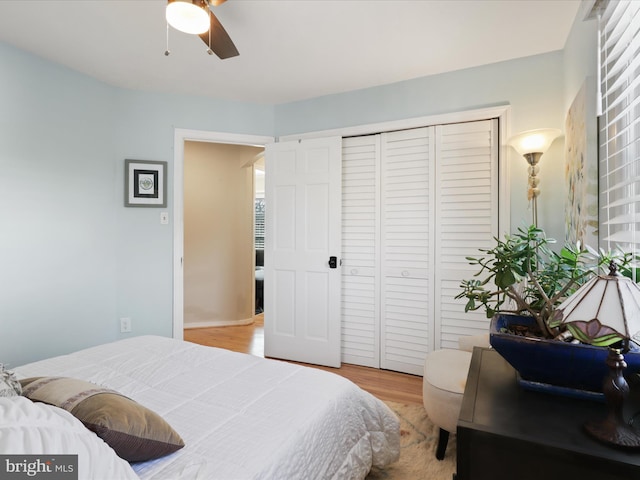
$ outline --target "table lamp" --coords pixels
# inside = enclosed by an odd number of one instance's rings
[[[581,342],[597,346],[608,347],[609,351],[606,362],[609,368],[609,373],[602,385],[608,412],[604,419],[589,421],[585,424],[586,431],[600,441],[622,447],[640,447],[640,432],[623,419],[623,406],[629,392],[629,386],[623,375],[626,364],[624,360],[624,353],[629,352],[629,342],[640,343],[640,287],[632,280],[619,274],[615,263],[611,261],[609,274],[597,276],[587,282],[557,308],[554,318],[561,321],[575,338]]]

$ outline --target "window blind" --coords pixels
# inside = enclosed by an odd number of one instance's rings
[[[255,212],[254,235],[255,249],[264,249],[265,225],[265,202],[264,198],[255,198],[255,204],[254,202]]]
[[[599,120],[600,177],[599,188],[600,214],[600,245],[606,249],[620,248],[626,251],[640,253],[640,1],[614,1],[596,2],[599,21],[600,41],[600,74],[602,98],[602,115]]]

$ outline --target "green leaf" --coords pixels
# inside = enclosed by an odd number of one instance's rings
[[[478,249],[481,253],[477,258],[466,257],[469,262],[477,267],[473,280],[464,281],[460,284],[461,292],[455,297],[459,299],[466,298],[465,311],[484,309],[488,318],[500,312],[508,295],[516,295],[518,304],[527,304],[526,310],[539,320],[554,328],[561,327],[561,322],[553,319],[554,308],[563,300],[570,295],[593,275],[598,273],[607,266],[610,258],[616,258],[621,274],[631,275],[637,266],[630,267],[631,261],[640,259],[629,253],[618,252],[612,253],[598,252],[589,246],[566,244],[557,253],[549,248],[556,240],[546,237],[543,230],[534,225],[518,227],[514,234],[505,234],[502,239],[496,238],[494,247],[490,249]],[[556,298],[558,291],[567,288],[565,298]],[[596,341],[606,343],[614,340],[603,338]]]
[[[496,274],[496,285],[500,288],[505,289],[517,282],[514,273],[509,269],[503,271]]]

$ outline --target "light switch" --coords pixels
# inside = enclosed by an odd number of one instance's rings
[[[164,225],[168,224],[169,223],[169,219],[168,212],[160,212],[160,223]]]

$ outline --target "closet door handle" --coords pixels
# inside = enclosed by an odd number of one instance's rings
[[[335,256],[331,256],[328,263],[330,268],[334,269],[337,268],[337,257]]]
[[[401,273],[401,274],[403,277],[407,277],[410,276],[410,272],[407,270],[403,270]]]

